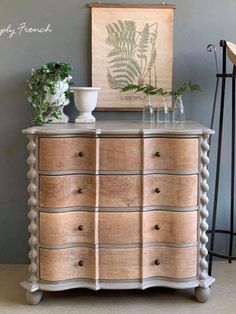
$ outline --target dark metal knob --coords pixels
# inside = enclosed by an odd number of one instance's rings
[[[160,260],[156,259],[155,261],[155,265],[158,265],[156,266],[160,265]]]
[[[160,152],[156,152],[155,155],[156,157],[160,157]]]
[[[155,226],[155,230],[160,230],[160,227],[157,223]]]
[[[83,152],[79,152],[78,155],[79,157],[83,157],[84,155],[84,153]]]
[[[160,189],[158,188],[156,188],[155,191],[156,193],[160,193]]]
[[[84,264],[83,260],[80,260],[78,263],[78,264],[81,268]]]
[[[79,225],[78,228],[79,231],[82,231],[83,229],[83,225]]]
[[[77,192],[80,194],[84,193],[86,190],[85,188],[80,188],[80,190],[79,188]]]

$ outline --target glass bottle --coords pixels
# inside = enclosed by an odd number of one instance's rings
[[[173,122],[184,122],[185,120],[185,116],[184,105],[182,99],[182,95],[180,95],[176,97],[176,100],[174,106],[173,118]]]
[[[169,110],[168,105],[166,100],[166,96],[163,96],[162,99],[162,106],[157,109],[157,122],[169,122]]]
[[[149,94],[148,97],[148,104],[146,104],[143,108],[143,110],[142,119],[144,123],[153,123],[154,121],[154,109],[151,103],[150,96]]]

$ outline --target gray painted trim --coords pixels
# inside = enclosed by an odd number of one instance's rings
[[[120,244],[109,244],[101,243],[103,244],[98,243],[94,244],[90,243],[85,243],[75,242],[77,243],[57,244],[46,244],[40,243],[40,248],[49,249],[62,249],[78,247],[87,247],[95,249],[103,248],[114,249],[121,249],[138,248],[159,247],[166,247],[181,248],[185,248],[197,246],[198,244],[197,242],[185,243],[176,243],[160,242],[140,243]]]
[[[156,123],[152,124],[148,123],[143,123],[139,121],[96,121],[96,123],[87,125],[70,123],[66,124],[47,124],[43,126],[39,127],[34,127],[22,130],[23,134],[51,134],[56,135],[63,134],[76,134],[99,135],[99,136],[104,135],[130,135],[137,135],[141,136],[148,135],[157,135],[162,134],[169,135],[191,135],[212,134],[215,132],[195,122],[189,121],[184,122],[186,123],[173,123],[171,122],[167,124]]]
[[[169,211],[182,212],[195,211],[199,209],[199,207],[198,206],[188,207],[178,207],[158,206],[150,206],[146,207],[135,207],[123,208],[119,207],[115,208],[107,207],[74,207],[54,208],[48,208],[38,207],[39,211],[42,212],[54,213],[61,212],[79,211],[98,212],[142,212],[158,210],[159,211]]]
[[[31,284],[25,281],[20,284],[28,291],[33,292],[38,290],[49,291],[58,291],[76,288],[86,288],[94,290],[105,289],[139,289],[143,290],[152,287],[165,287],[177,289],[185,289],[197,287],[199,283],[196,277],[191,278],[182,280],[175,279],[162,277],[155,277],[151,278],[147,278],[142,280],[137,279],[135,280],[99,280],[83,279],[66,281],[56,282],[47,282],[41,281],[37,284]]]
[[[52,176],[59,175],[74,175],[78,174],[99,175],[144,175],[159,174],[180,175],[191,175],[198,174],[198,169],[184,170],[145,170],[129,171],[123,170],[125,171],[120,171],[112,170],[114,171],[94,170],[83,170],[76,169],[72,170],[68,170],[52,171],[40,170],[38,171],[39,175],[54,175]]]

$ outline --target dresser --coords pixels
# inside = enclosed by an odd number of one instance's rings
[[[206,302],[210,295],[210,287],[215,280],[208,275],[207,250],[207,220],[208,162],[208,138],[213,131],[194,122],[147,124],[135,121],[98,121],[94,124],[53,124],[25,129],[23,133],[27,135],[29,156],[27,160],[29,167],[28,175],[29,211],[29,256],[30,262],[28,279],[20,284],[26,289],[26,299],[29,304],[38,304],[44,291],[57,291],[75,288],[104,289],[144,289],[158,286],[179,289],[195,288],[196,299],[201,302]]]

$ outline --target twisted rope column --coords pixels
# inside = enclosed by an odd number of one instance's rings
[[[37,173],[35,168],[36,164],[36,155],[35,157],[36,145],[34,136],[28,135],[29,141],[27,147],[29,152],[29,156],[27,162],[29,166],[29,170],[27,176],[30,182],[28,186],[29,197],[28,204],[30,209],[28,214],[29,224],[28,229],[30,236],[28,243],[30,247],[30,251],[28,255],[30,262],[29,269],[28,267],[29,273],[29,277],[28,282],[33,284],[37,282],[37,233],[37,215],[36,206],[37,202],[36,193],[37,189],[36,180]]]
[[[208,255],[208,251],[206,247],[207,241],[208,243],[208,238],[206,232],[208,229],[208,225],[206,220],[208,216],[207,203],[208,205],[209,200],[207,196],[207,191],[208,193],[209,187],[207,181],[209,177],[209,173],[207,168],[209,163],[208,152],[210,147],[208,143],[209,134],[203,134],[201,140],[201,178],[200,187],[201,191],[200,202],[200,246],[199,251],[200,255],[199,266],[200,270],[199,275],[199,280],[203,280],[203,281],[208,279],[208,263],[206,260],[206,256]]]

